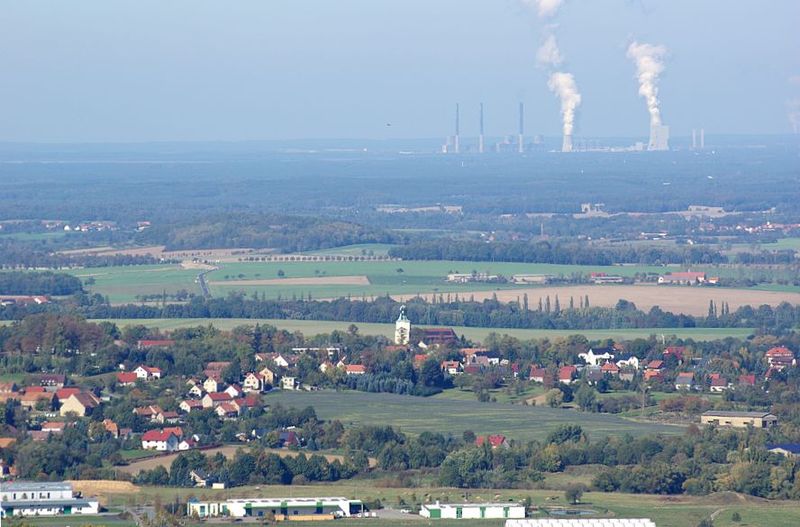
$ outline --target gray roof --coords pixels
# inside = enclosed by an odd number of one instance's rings
[[[4,509],[36,508],[71,507],[84,507],[89,506],[90,500],[77,498],[75,499],[51,500],[20,500],[3,502],[2,507]],[[92,500],[93,502],[97,500]]]
[[[22,481],[16,481],[14,482],[5,483],[0,484],[0,491],[5,492],[57,491],[72,491],[72,485],[64,482],[44,482]]]
[[[769,412],[747,411],[708,411],[701,414],[705,416],[732,417],[764,418],[769,417],[776,417]]]

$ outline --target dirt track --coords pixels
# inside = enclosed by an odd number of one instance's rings
[[[501,302],[511,302],[521,300],[527,292],[530,307],[536,309],[540,298],[545,299],[549,294],[552,306],[557,294],[561,308],[567,308],[571,296],[576,306],[580,306],[580,299],[588,294],[590,306],[614,306],[621,298],[631,302],[641,309],[647,310],[656,305],[665,311],[700,316],[708,314],[709,301],[713,300],[720,309],[722,302],[727,302],[732,310],[744,305],[758,306],[764,304],[775,306],[783,302],[800,304],[800,293],[704,287],[643,285],[586,285],[584,286],[544,287],[491,291],[459,292],[459,297],[465,299],[474,296],[476,302],[492,298],[494,293]],[[417,295],[402,295],[393,297],[400,301],[405,301]]]
[[[332,276],[316,277],[271,279],[255,280],[244,280],[212,281],[208,285],[217,286],[301,286],[305,285],[310,286],[353,285],[370,285],[368,277],[363,275],[359,276]]]

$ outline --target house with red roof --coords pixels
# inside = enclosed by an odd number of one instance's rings
[[[665,358],[671,356],[675,357],[680,365],[681,363],[682,365],[686,351],[686,346],[669,346],[664,349],[663,355]]]
[[[203,408],[214,408],[224,402],[230,402],[234,399],[228,393],[224,392],[216,392],[212,393],[208,393],[201,399]]]
[[[441,366],[442,371],[446,372],[450,375],[457,375],[462,373],[461,363],[457,361],[442,361]]]
[[[90,392],[80,392],[71,395],[65,400],[61,404],[59,411],[61,416],[65,416],[71,413],[81,417],[89,415],[102,403],[95,395]]]
[[[160,348],[173,346],[176,342],[172,339],[145,339],[137,341],[137,348],[141,350],[143,349]]]
[[[559,382],[566,384],[571,384],[577,378],[578,374],[577,368],[574,365],[570,366],[564,366],[558,369],[558,378]]]
[[[200,410],[204,409],[202,401],[198,400],[189,399],[181,402],[179,408],[186,413],[190,413],[196,410]]]
[[[779,347],[774,347],[768,350],[765,356],[770,368],[780,371],[792,366],[796,366],[796,360],[793,352],[786,347],[781,346]]]
[[[81,389],[77,387],[67,387],[65,388],[61,388],[56,391],[56,397],[61,403],[67,399],[72,395],[80,393]]]
[[[620,369],[614,362],[608,362],[603,365],[600,369],[603,375],[610,375],[615,377],[619,375]]]
[[[366,367],[361,364],[352,364],[345,366],[345,373],[348,375],[364,375],[366,372]]]
[[[743,374],[739,376],[739,385],[744,386],[756,386],[756,376],[753,374]]]
[[[647,369],[644,373],[643,377],[646,382],[653,381],[659,381],[663,380],[663,376],[661,370],[651,369]]]
[[[664,368],[664,364],[663,360],[655,359],[649,362],[646,366],[646,370],[651,370],[660,371]]]
[[[130,386],[134,385],[139,378],[135,372],[121,372],[116,374],[117,383],[121,386]]]
[[[710,385],[710,391],[716,393],[721,393],[729,389],[729,383],[724,377],[720,376],[719,377],[712,379]]]
[[[676,390],[692,390],[694,387],[694,374],[690,372],[681,372],[676,376],[675,385]]]
[[[146,450],[151,450],[172,452],[177,450],[180,439],[173,429],[163,429],[161,430],[149,430],[143,434],[141,440],[142,448]]]
[[[532,364],[529,376],[529,380],[539,383],[544,383],[547,376],[547,370],[544,368]]]
[[[134,408],[133,413],[138,416],[147,419],[151,420],[155,420],[156,416],[163,411],[161,407],[157,405],[149,405],[146,406]]]
[[[475,441],[475,445],[479,447],[483,446],[484,444],[488,442],[492,449],[503,448],[509,448],[510,446],[505,435],[495,434],[494,435],[484,436],[478,436]]]

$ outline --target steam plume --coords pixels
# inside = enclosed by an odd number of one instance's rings
[[[542,66],[546,66],[553,67],[559,65],[564,61],[560,51],[554,34],[549,34],[545,39],[540,47],[537,51],[536,58],[538,64]]]
[[[650,116],[651,126],[661,126],[661,118],[658,95],[658,86],[659,76],[664,70],[663,59],[667,51],[664,46],[657,46],[645,43],[632,42],[627,51],[627,56],[635,62],[637,69],[637,76],[639,83],[639,94],[645,98]]]
[[[558,96],[561,101],[561,111],[563,119],[563,134],[566,136],[571,136],[573,132],[575,116],[575,112],[581,101],[581,96],[577,88],[574,77],[571,73],[555,72],[550,75],[548,82],[549,89]]]

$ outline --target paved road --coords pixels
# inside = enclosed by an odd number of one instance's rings
[[[218,269],[216,266],[215,268],[203,271],[198,274],[197,280],[200,287],[202,293],[204,297],[209,298],[211,297],[205,277],[209,273]]]

